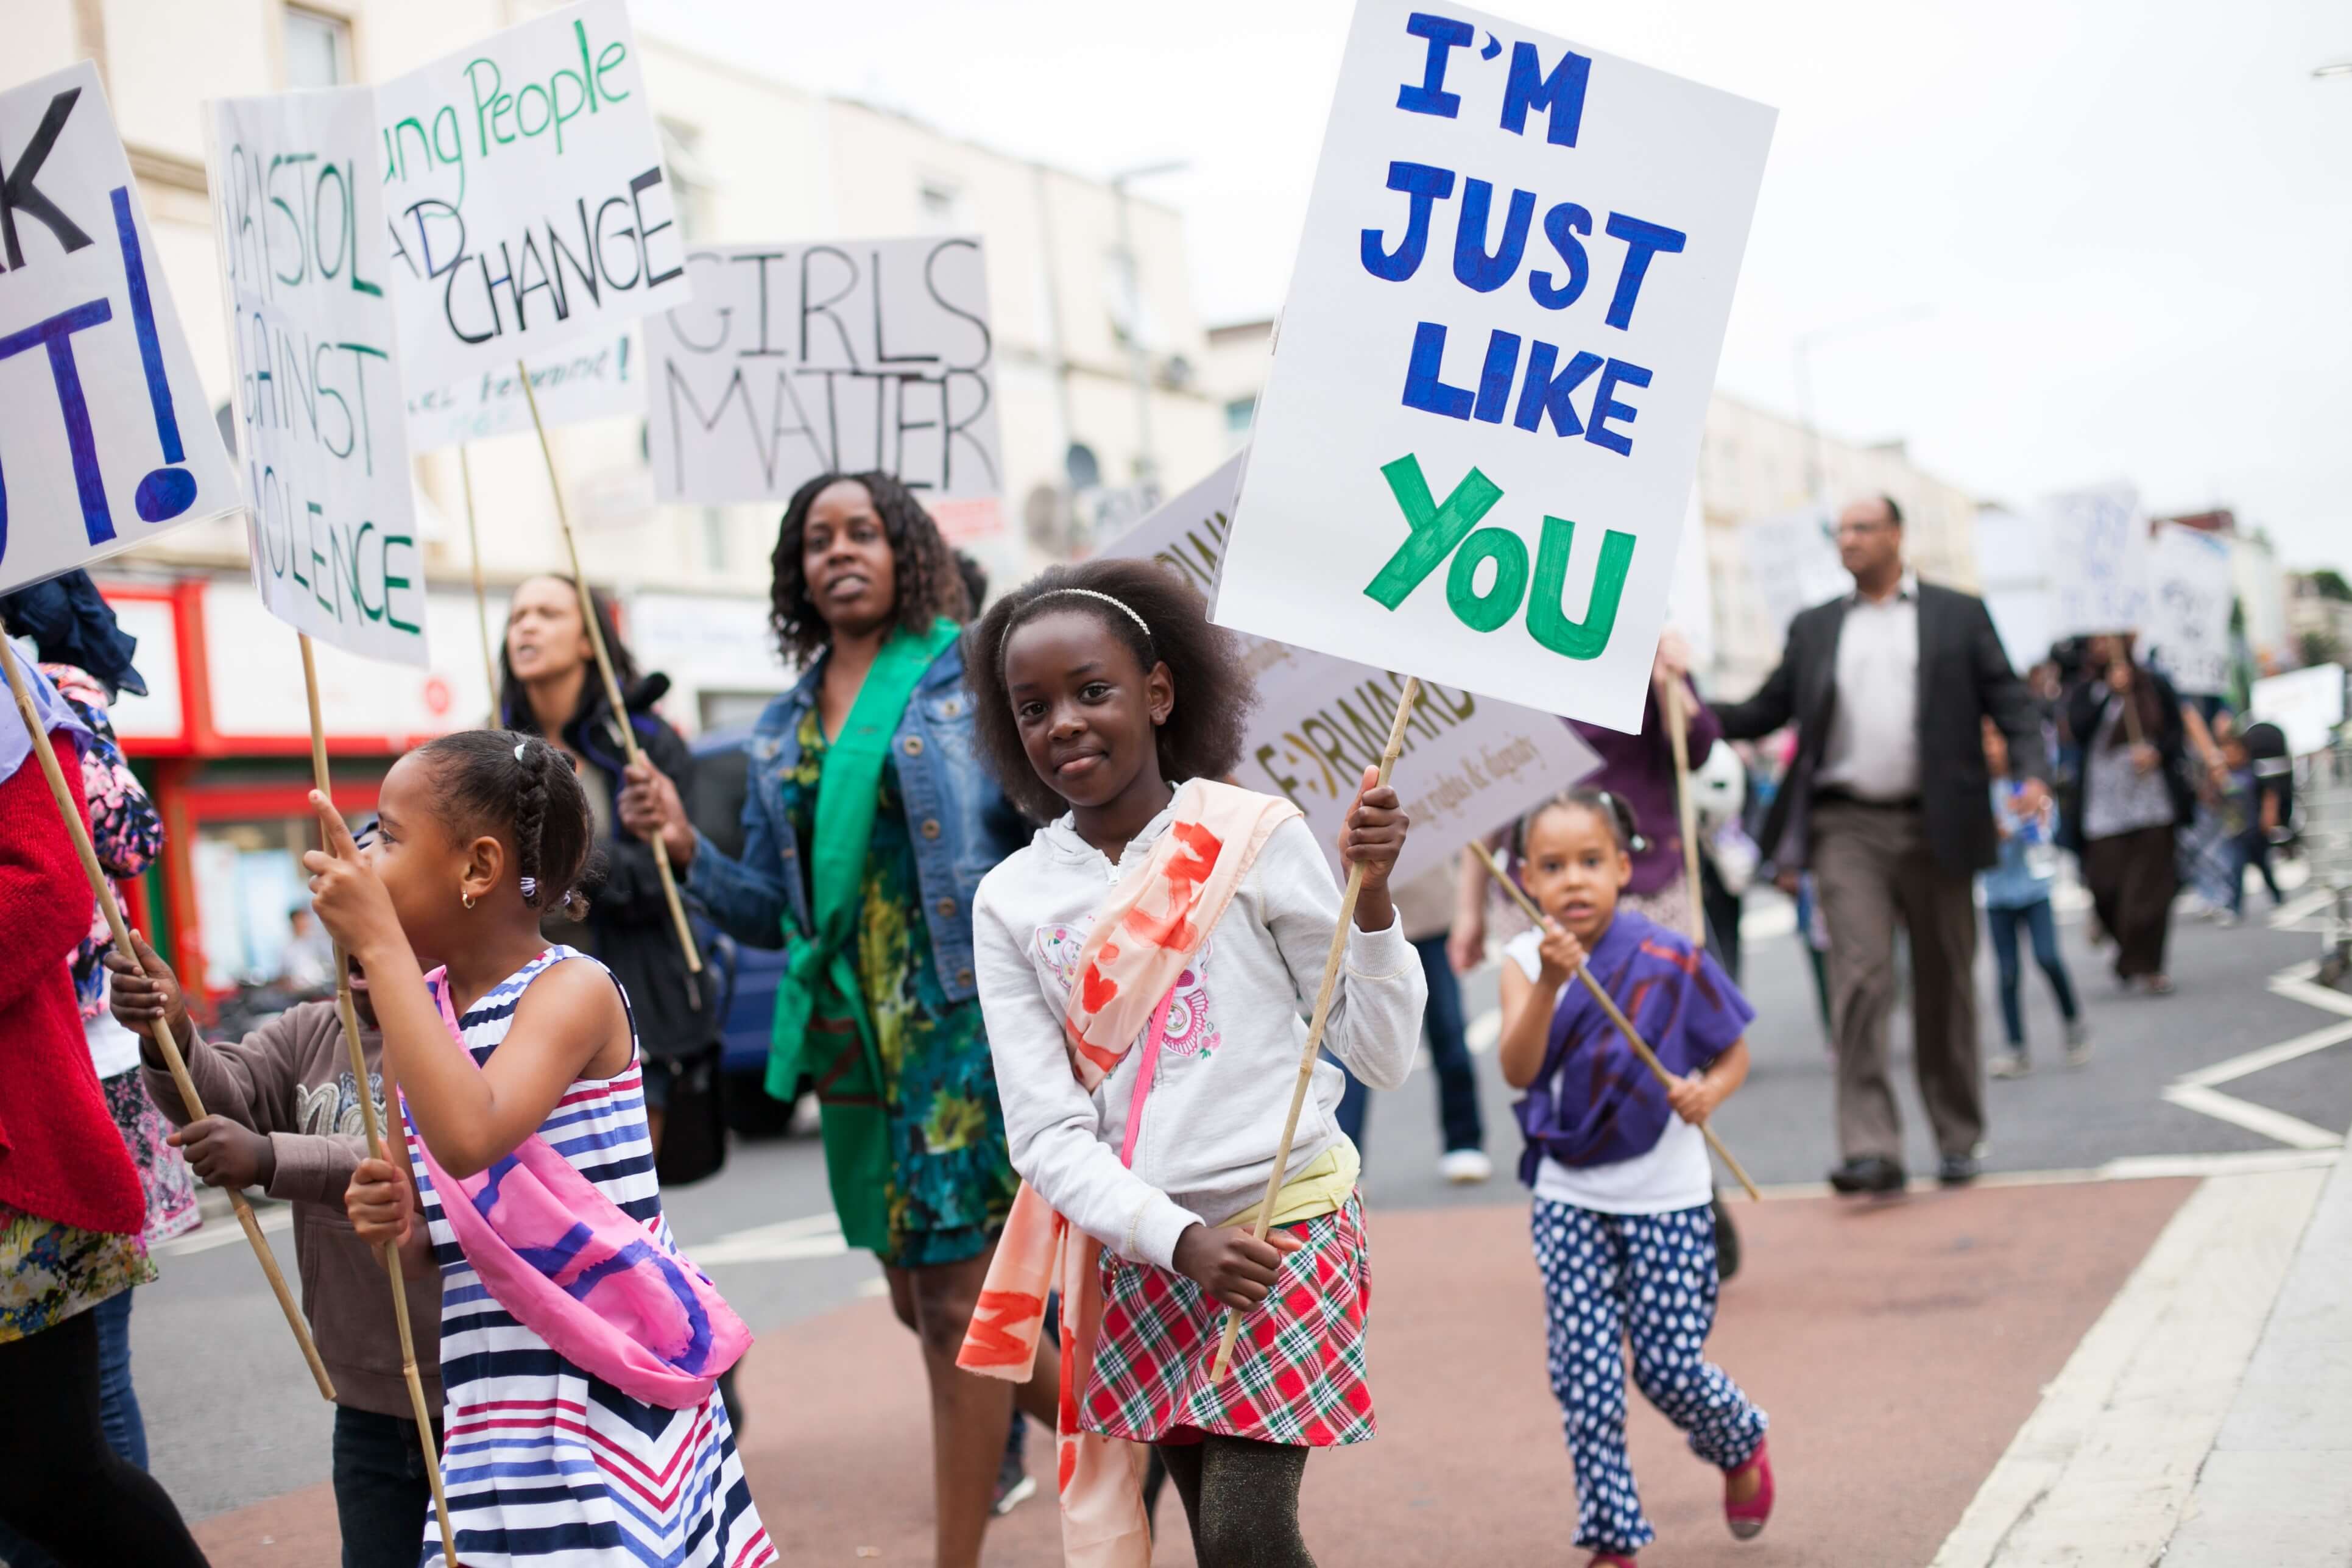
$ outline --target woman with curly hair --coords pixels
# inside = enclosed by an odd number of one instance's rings
[[[647,763],[631,769],[620,812],[632,832],[657,833],[715,921],[742,942],[786,951],[767,1081],[768,1092],[789,1102],[805,1076],[816,1085],[832,1194],[846,1240],[881,1258],[898,1315],[919,1336],[932,1394],[938,1562],[943,1568],[977,1564],[1015,1392],[957,1369],[955,1359],[1016,1188],[976,992],[971,904],[982,876],[1027,837],[1027,827],[977,759],[958,624],[969,612],[961,574],[932,520],[895,478],[868,472],[812,479],[789,501],[773,558],[772,622],[786,656],[807,663],[799,684],[767,708],[751,738],[742,854],[730,858],[691,826],[674,784]],[[1058,1384],[1049,1361],[1018,1394],[1023,1409],[1051,1421]]]

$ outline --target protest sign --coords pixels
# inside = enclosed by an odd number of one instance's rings
[[[623,0],[582,0],[447,56],[377,89],[383,196],[393,250],[392,286],[400,321],[403,379],[416,388],[445,386],[589,335],[609,333],[628,320],[682,302],[690,288],[638,54]]]
[[[1395,875],[1398,885],[1457,854],[1463,846],[1582,778],[1599,761],[1571,729],[1551,714],[1424,682],[1391,780],[1413,824]],[[1302,809],[1339,876],[1336,838],[1367,766],[1378,763],[1406,676],[1242,634],[1245,661],[1255,676],[1259,700],[1249,720],[1236,781],[1250,788],[1284,795]],[[1106,548],[1106,556],[1154,560],[1209,593],[1224,552],[1245,454],[1236,454],[1203,480],[1163,506]]]
[[[425,665],[425,587],[400,380],[392,360],[396,345],[379,184],[373,176],[375,126],[373,93],[353,88],[215,101],[209,106],[210,188],[237,381],[231,401],[247,499],[253,578],[269,613],[313,637],[372,659]]]
[[[0,592],[45,579],[154,539],[167,531],[243,505],[190,353],[95,66],[86,61],[0,94]]]
[[[1713,666],[1716,648],[1713,598],[1707,533],[1697,488],[1693,486],[1687,504],[1685,518],[1666,598],[1664,623],[1682,632],[1689,647],[1691,669],[1703,676]]]
[[[1980,595],[2012,667],[2021,673],[2047,658],[2053,643],[2053,596],[2036,521],[1999,506],[1983,506],[1975,514],[1975,548]]]
[[[557,426],[612,416],[641,416],[645,412],[641,366],[644,359],[630,331],[619,331],[608,337],[583,340],[553,353],[528,356],[531,385],[545,424]],[[509,359],[446,386],[409,389],[407,398],[408,441],[413,451],[422,452],[533,429],[530,414],[514,363]]]
[[[1831,520],[1824,509],[1811,506],[1777,516],[1750,520],[1738,528],[1751,584],[1774,631],[1783,637],[1798,613],[1851,590],[1852,583],[1833,543]]]
[[[1401,665],[1425,678],[1625,729],[1638,728],[1719,351],[1775,114],[1770,109],[1463,8],[1425,9],[1425,0],[1358,0],[1215,610],[1219,621],[1336,655]]]
[[[2326,749],[2346,716],[2346,672],[2341,666],[2328,663],[2256,680],[2252,684],[2250,706],[2254,721],[2275,723],[2286,737],[2290,755],[2301,756]]]
[[[2157,526],[2148,551],[2148,600],[2140,642],[2147,654],[2182,694],[2205,696],[2226,693],[2231,684],[2230,615],[2234,595],[2228,542],[2213,533],[2168,522]]]
[[[686,261],[694,299],[646,322],[652,463],[660,500],[709,503],[786,500],[805,480],[825,471],[886,470],[929,500],[997,497],[1001,470],[985,267],[980,240],[959,236],[918,238],[698,247]]]
[[[2139,630],[2147,616],[2147,528],[2139,510],[2137,489],[2128,484],[2116,484],[2046,496],[2037,510],[2044,565],[2052,588],[2051,636],[2056,639],[2085,635]]]

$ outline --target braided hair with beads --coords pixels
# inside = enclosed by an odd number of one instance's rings
[[[593,821],[586,794],[568,756],[541,738],[509,731],[478,730],[455,732],[428,742],[420,752],[433,764],[451,825],[463,833],[487,832],[506,839],[513,850],[524,903],[533,908],[554,910],[575,921],[585,918],[588,901],[581,889],[593,860]]]

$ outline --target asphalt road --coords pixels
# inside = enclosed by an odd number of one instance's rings
[[[2177,927],[2173,970],[2179,994],[2167,1000],[2118,996],[2072,910],[2062,910],[2062,938],[2095,1034],[2094,1060],[2079,1070],[2056,1066],[2057,1017],[2029,967],[2029,1030],[2042,1064],[2030,1079],[1990,1084],[1989,1173],[2093,1170],[2111,1161],[2288,1149],[2298,1124],[2339,1134],[2352,1121],[2352,1038],[2198,1088],[2205,1110],[2164,1098],[2184,1077],[2338,1024],[2352,1036],[2352,997],[2336,1010],[2277,990],[2273,978],[2317,956],[2320,938],[2310,929],[2274,930],[2259,919],[2235,931],[2184,921]],[[203,1518],[327,1479],[331,1412],[318,1397],[234,1224],[224,1217],[163,1251],[162,1281],[140,1290],[133,1321],[134,1369],[157,1475],[191,1518]],[[819,1151],[811,1139],[739,1145],[721,1176],[667,1196],[674,1227],[757,1333],[805,1320],[877,1291],[880,1276],[870,1257],[845,1253],[831,1220]],[[1717,1115],[1717,1131],[1767,1188],[1818,1182],[1832,1161],[1830,1069],[1804,956],[1774,900],[1752,900],[1745,985],[1758,1010],[1750,1084]],[[1449,1187],[1438,1179],[1434,1085],[1423,1070],[1398,1092],[1375,1098],[1366,1141],[1368,1199],[1374,1211],[1523,1202],[1509,1168],[1518,1148],[1507,1091],[1485,1050],[1478,1058],[1489,1149],[1501,1169],[1484,1187]],[[1914,1173],[1934,1166],[1898,1018],[1897,1067]],[[1465,982],[1475,1041],[1493,1037],[1475,1022],[1495,1005],[1492,965]],[[1979,963],[1986,1039],[2000,1034],[1988,952]],[[290,1275],[291,1246],[282,1228],[272,1237]]]

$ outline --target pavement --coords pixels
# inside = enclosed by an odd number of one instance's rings
[[[1752,1079],[1716,1124],[1769,1195],[1737,1206],[1748,1263],[1726,1290],[1709,1352],[1771,1413],[1781,1510],[1759,1542],[1736,1546],[1719,1523],[1719,1483],[1636,1398],[1633,1453],[1660,1542],[1644,1562],[1910,1564],[2352,1563],[2352,1490],[2336,1479],[2352,1443],[2352,1182],[2335,1164],[2352,1117],[2352,1001],[2310,982],[2318,941],[2305,921],[2179,928],[2169,1001],[2115,995],[2069,917],[2063,936],[2098,1044],[2089,1067],[2056,1068],[2057,1018],[2029,970],[2034,1075],[1991,1085],[1988,1178],[1976,1189],[1853,1205],[1822,1195],[1830,1144],[1829,1070],[1801,952],[1769,899],[1751,915],[1747,987],[1759,1007]],[[1516,1182],[1456,1189],[1435,1178],[1434,1094],[1424,1075],[1375,1103],[1366,1154],[1374,1250],[1373,1378],[1381,1436],[1309,1466],[1304,1512],[1325,1563],[1575,1563],[1572,1481],[1543,1371],[1540,1303]],[[741,1381],[747,1470],[786,1562],[927,1561],[929,1510],[921,1372],[867,1258],[843,1249],[812,1142],[740,1144],[722,1177],[668,1195],[673,1224],[760,1336]],[[315,1397],[233,1226],[212,1226],[170,1248],[133,1321],[137,1375],[158,1472],[219,1563],[332,1563],[334,1522],[326,1487],[329,1411]],[[995,1527],[991,1563],[1055,1563],[1053,1510],[1041,1498]],[[1507,1092],[1484,1055],[1481,1092],[1498,1163],[1515,1150]],[[1465,983],[1475,1042],[1495,998],[1491,969]],[[1916,1095],[1904,1084],[1914,1172],[1932,1168]],[[1172,1498],[1158,1562],[1190,1563]],[[1041,1437],[1032,1468],[1052,1473]]]

